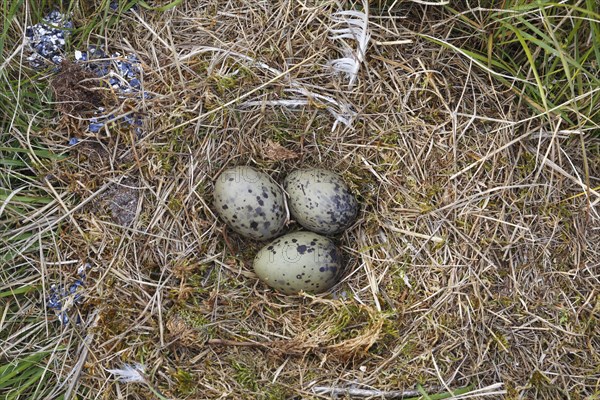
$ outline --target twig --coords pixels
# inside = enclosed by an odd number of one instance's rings
[[[206,343],[206,344],[211,345],[234,346],[258,347],[260,347],[267,348],[268,346],[262,343],[258,342],[243,342],[225,339],[209,339]]]
[[[387,391],[374,389],[341,388],[329,386],[316,386],[312,388],[313,392],[320,395],[327,395],[335,397],[340,396],[346,396],[358,398],[362,398],[375,397],[387,399],[404,399],[421,398],[425,395],[427,399],[438,400],[449,398],[458,399],[463,399],[476,397],[493,396],[500,394],[506,394],[506,390],[499,390],[503,385],[503,383],[497,383],[480,389],[473,390],[473,386],[462,387],[451,391],[427,395],[427,392],[438,392],[445,389],[442,387],[431,387],[426,391],[419,384],[416,390],[393,390]]]
[[[387,224],[384,227],[394,232],[401,233],[410,236],[432,241],[438,243],[444,243],[444,239],[443,238],[438,236],[432,235],[423,234],[395,227],[391,225]]]
[[[422,394],[417,390],[408,390],[404,391],[400,390],[385,391],[374,389],[341,388],[326,386],[317,386],[312,388],[313,392],[320,395],[341,396],[347,396],[361,398],[373,397],[374,396],[387,399],[404,399],[410,397],[416,397]]]
[[[94,328],[96,327],[99,320],[99,311],[97,308],[92,314],[89,319],[91,322],[88,329],[88,333],[79,347],[79,357],[77,362],[69,375],[70,382],[64,395],[64,400],[70,400],[76,385],[78,384],[81,372],[88,356],[90,346],[95,336]]]

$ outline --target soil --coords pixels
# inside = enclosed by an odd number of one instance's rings
[[[107,191],[102,197],[102,202],[106,209],[110,214],[113,221],[122,226],[130,226],[133,222],[136,216],[138,208],[139,190],[136,189],[138,181],[134,178],[128,177],[122,180],[120,184],[116,184]]]
[[[61,65],[61,69],[50,83],[54,94],[57,108],[60,112],[77,116],[85,116],[95,111],[100,107],[107,107],[107,97],[100,91],[98,79],[94,74],[78,65],[69,61],[64,61]]]

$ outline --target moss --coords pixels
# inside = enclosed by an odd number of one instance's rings
[[[369,352],[381,356],[385,356],[388,352],[390,348],[394,347],[394,345],[400,337],[400,323],[401,325],[400,316],[394,312],[388,312],[383,314],[383,318],[384,318],[379,340],[373,345]]]
[[[99,329],[107,336],[117,336],[129,328],[129,319],[125,313],[123,309],[113,306],[107,306],[100,315],[100,319],[98,325]]]
[[[405,359],[412,359],[416,357],[422,353],[421,349],[419,348],[415,342],[410,340],[406,340],[403,344],[400,350],[401,357]]]
[[[195,59],[187,66],[192,69],[191,70],[197,74],[197,75],[202,76],[206,75],[207,72],[209,67],[209,62],[199,59]]]
[[[248,68],[241,66],[237,64],[233,65],[234,62],[227,62],[231,64],[230,68],[234,71],[228,74],[222,74],[214,73],[209,76],[209,82],[211,82],[216,92],[223,96],[239,89],[247,85],[251,84],[254,79],[254,76]]]
[[[181,318],[187,327],[193,329],[197,337],[198,342],[202,342],[214,338],[217,334],[215,326],[206,318],[202,309],[189,307],[187,308],[180,307],[171,312]]]
[[[349,338],[350,332],[346,330],[350,323],[358,324],[361,319],[360,307],[354,304],[350,304],[338,310],[335,320],[331,321],[330,332],[332,336],[339,336],[339,339],[343,340]],[[320,326],[322,321],[318,321],[320,322],[316,326]],[[324,316],[325,318],[329,318],[329,316]]]
[[[258,391],[258,378],[255,370],[251,367],[246,364],[239,361],[232,361],[232,366],[235,371],[234,377],[235,381],[247,389],[255,392]]]
[[[218,76],[214,78],[213,78],[216,84],[217,89],[220,94],[224,94],[227,90],[234,88],[237,86],[237,79],[231,76]]]
[[[385,281],[387,282],[385,290],[389,297],[393,299],[401,297],[410,288],[407,284],[407,280],[410,285],[410,281],[406,273],[406,266],[410,265],[410,254],[405,254],[402,259],[398,264],[394,264],[391,268],[387,276],[390,277]]]
[[[526,177],[535,172],[537,168],[537,163],[536,156],[528,152],[524,152],[521,156],[519,162],[516,166],[517,170],[521,173],[521,175]]]
[[[271,125],[268,129],[271,140],[276,143],[284,145],[289,140],[297,138],[298,134],[293,134],[291,129],[285,129],[283,125]]]
[[[515,400],[521,398],[519,395],[519,392],[515,386],[514,382],[510,381],[505,381],[505,388],[506,392],[505,396],[505,400]]]
[[[566,310],[561,310],[559,314],[559,324],[564,327],[566,327],[569,325],[570,317],[571,314]]]
[[[194,273],[189,276],[186,283],[194,288],[195,294],[201,295],[206,293],[210,290],[205,287],[205,282],[213,281],[217,278],[216,273],[216,269],[210,264],[203,264],[198,266]]]
[[[532,374],[529,380],[529,383],[534,387],[540,389],[540,388],[544,388],[551,384],[551,382],[549,378],[539,370],[535,370]]]
[[[169,200],[169,201],[167,206],[171,212],[176,213],[177,213],[183,209],[183,203],[180,199],[173,197]]]
[[[292,394],[284,386],[277,384],[273,384],[268,386],[266,393],[259,398],[266,400],[279,400],[288,399]]]
[[[506,351],[510,348],[510,344],[508,340],[502,333],[495,331],[493,333],[493,338],[498,348],[498,350],[502,351]]]
[[[177,382],[177,386],[176,390],[180,393],[184,395],[190,395],[195,393],[197,385],[196,384],[196,378],[191,373],[186,371],[182,369],[178,369],[170,376]]]

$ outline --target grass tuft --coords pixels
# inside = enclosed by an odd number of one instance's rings
[[[600,250],[600,168],[599,107],[600,18],[593,0],[517,2],[370,2],[366,35],[369,39],[351,90],[346,78],[329,67],[355,44],[349,37],[331,41],[331,26],[339,12],[361,9],[355,2],[127,1],[112,9],[108,0],[63,2],[6,2],[2,5],[0,105],[0,398],[23,399],[161,398],[319,399],[322,388],[345,397],[358,392],[372,397],[408,393],[416,398],[592,398],[598,395],[600,304],[597,293]],[[329,294],[284,296],[270,290],[253,274],[252,258],[264,244],[245,240],[227,228],[212,211],[213,181],[224,168],[236,165],[255,165],[279,181],[297,168],[318,167],[339,171],[362,204],[356,223],[336,239],[346,261],[342,278]],[[94,45],[105,46],[108,53],[135,54],[141,62],[141,80],[148,97],[122,99],[86,73],[69,57],[62,71],[29,69],[22,41],[24,27],[39,22],[53,5],[70,14],[74,24],[66,54]],[[45,303],[52,287],[68,288],[87,264],[82,305],[74,307],[66,326]],[[87,131],[88,120],[99,104],[144,116],[142,136],[123,124],[110,124],[98,134]]]
[[[476,63],[493,71],[495,77],[516,94],[518,100],[550,119],[559,116],[565,120],[564,130],[578,130],[583,133],[596,132],[600,126],[600,111],[597,105],[600,100],[600,68],[600,52],[598,44],[600,29],[600,14],[595,3],[588,0],[571,3],[562,3],[546,0],[524,4],[518,1],[511,0],[499,2],[497,7],[461,12],[451,7],[446,8],[462,21],[455,29],[460,30],[462,35],[469,35],[469,43],[457,48]],[[450,44],[440,42],[450,49]]]

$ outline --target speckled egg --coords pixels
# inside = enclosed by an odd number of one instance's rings
[[[290,212],[294,219],[304,227],[312,231],[328,235],[333,235],[341,232],[350,226],[356,217],[358,209],[357,201],[342,178],[336,173],[321,169],[305,169],[293,171],[285,178],[284,188],[288,195],[288,204]]]
[[[254,269],[259,278],[269,286],[285,294],[296,294],[301,291],[316,293],[324,292],[335,284],[341,267],[341,259],[338,249],[330,239],[312,232],[301,231],[284,235],[276,239],[261,249],[254,259]]]
[[[283,230],[287,217],[284,194],[279,186],[266,174],[248,166],[239,166],[222,171],[216,182],[214,189],[214,207],[221,218],[236,232],[246,237],[257,240],[267,240],[275,237]]]

